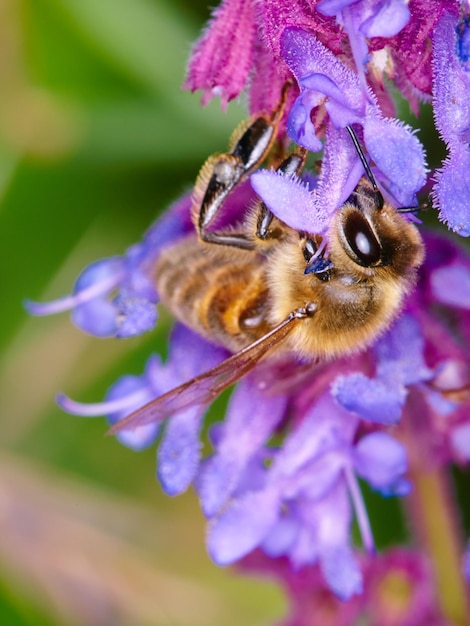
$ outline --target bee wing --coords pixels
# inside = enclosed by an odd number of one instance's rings
[[[239,352],[233,355],[218,365],[157,398],[137,410],[116,424],[109,430],[109,434],[114,434],[119,431],[138,427],[152,423],[159,423],[166,418],[191,406],[209,404],[225,389],[237,381],[254,368],[269,350],[283,341],[292,330],[298,321],[306,317],[305,309],[297,309],[271,331]]]

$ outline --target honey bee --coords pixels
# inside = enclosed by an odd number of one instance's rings
[[[400,310],[405,296],[412,289],[424,255],[422,239],[415,226],[383,199],[352,128],[348,128],[366,172],[350,197],[336,212],[325,236],[296,231],[278,220],[262,202],[249,210],[239,229],[208,230],[225,199],[238,183],[263,162],[272,147],[283,108],[282,103],[271,116],[259,116],[236,135],[230,152],[211,157],[201,170],[193,196],[193,217],[197,233],[164,250],[156,263],[154,277],[161,300],[176,318],[209,340],[227,348],[235,354],[219,365],[151,402],[114,426],[111,432],[159,421],[193,404],[208,404],[224,389],[245,375],[269,352],[288,352],[312,360],[330,359],[363,350],[387,329]],[[301,149],[283,159],[277,170],[288,176],[299,174],[304,166],[306,151]]]

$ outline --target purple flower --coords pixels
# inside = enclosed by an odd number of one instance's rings
[[[186,233],[190,224],[189,216],[190,198],[186,196],[176,202],[160,220],[146,232],[142,242],[130,247],[124,255],[100,260],[91,264],[82,271],[75,283],[72,295],[46,303],[25,302],[25,306],[32,315],[47,315],[72,310],[72,320],[78,327],[86,332],[99,337],[115,336],[121,338],[134,336],[153,329],[157,320],[156,304],[158,297],[152,276],[152,269],[162,248]]]
[[[148,359],[144,374],[140,376],[126,375],[120,378],[111,386],[103,402],[87,404],[76,402],[61,393],[57,399],[59,406],[72,414],[87,417],[93,417],[101,415],[107,415],[110,424],[114,424],[133,411],[147,403],[162,393],[163,389],[160,380],[164,368],[159,357],[154,355]],[[125,445],[133,449],[139,450],[147,447],[153,443],[157,436],[159,428],[159,424],[149,424],[130,431],[123,430],[119,433],[117,438]]]
[[[470,71],[470,17],[467,16],[462,18],[457,27],[457,56],[462,67],[466,72]]]
[[[470,310],[470,268],[468,265],[455,261],[442,266],[437,269],[432,273],[431,280],[431,286],[433,294],[436,300],[449,306]]]
[[[273,110],[277,104],[282,87],[289,76],[287,68],[281,65],[279,42],[283,30],[286,26],[295,25],[313,29],[324,43],[337,52],[341,49],[342,34],[331,19],[326,19],[301,0],[224,0],[215,11],[201,38],[195,44],[189,63],[184,87],[192,91],[201,90],[203,105],[214,97],[220,97],[223,108],[249,84],[250,88],[250,110],[254,113]]]
[[[357,446],[353,443],[358,424],[352,415],[337,405],[329,394],[324,394],[297,428],[288,436],[280,450],[271,452],[272,463],[255,491],[250,484],[232,496],[212,519],[209,526],[208,543],[209,552],[217,563],[231,563],[260,545],[271,557],[288,556],[297,567],[319,562],[329,587],[340,597],[348,598],[362,590],[362,577],[357,563],[352,554],[349,537],[352,511],[349,497],[353,502],[365,546],[373,551],[373,541],[367,517],[355,474],[365,478],[374,488],[391,493],[401,481],[407,468],[406,455],[402,446],[384,433],[376,433],[362,438]],[[218,480],[217,470],[214,466],[212,480]]]
[[[256,550],[241,561],[236,567],[239,572],[270,579],[281,584],[284,589],[288,604],[287,613],[280,622],[275,622],[280,626],[341,626],[347,626],[356,622],[364,606],[364,596],[355,595],[346,602],[336,597],[328,587],[318,566],[307,566],[300,568],[292,568],[287,558],[281,557],[275,559],[268,557],[260,550]]]
[[[434,73],[434,110],[436,126],[444,140],[451,147],[458,144],[470,142],[470,105],[467,96],[470,85],[470,74],[466,70],[459,53],[463,37],[468,29],[468,24],[464,21],[459,21],[458,16],[452,13],[448,13],[442,17],[435,30],[434,37],[434,57],[433,61]]]
[[[467,548],[464,555],[462,568],[464,573],[464,575],[467,581],[470,581],[470,545],[468,544],[467,543]]]
[[[323,235],[330,226],[331,218],[338,207],[342,205],[353,190],[363,174],[363,168],[349,136],[346,131],[337,130],[333,125],[329,125],[327,132],[327,143],[329,147],[324,154],[322,171],[317,180],[307,182],[272,171],[261,170],[251,175],[250,182],[253,188],[263,201],[277,217],[294,229]]]
[[[186,490],[195,478],[199,469],[201,454],[200,430],[206,407],[193,406],[173,416],[166,426],[165,433],[158,450],[157,463],[157,475],[166,493],[170,495],[176,495]],[[165,392],[214,366],[226,356],[225,351],[212,345],[182,326],[177,326],[172,338],[171,351],[165,370]]]
[[[450,228],[463,236],[470,236],[470,183],[467,173],[470,167],[470,107],[468,95],[470,90],[470,71],[468,67],[466,51],[469,29],[468,19],[459,21],[458,15],[447,13],[441,19],[434,32],[434,54],[433,58],[434,78],[433,98],[436,126],[441,136],[446,143],[449,150],[449,155],[443,166],[437,173],[433,197],[439,208],[441,220],[448,224]]]
[[[386,425],[393,425],[399,421],[407,395],[407,386],[429,381],[434,374],[426,365],[424,359],[424,342],[418,322],[410,315],[403,315],[397,321],[390,331],[376,343],[373,349],[376,359],[376,377],[369,378],[360,373],[354,373],[339,377],[334,381],[332,393],[339,403],[365,420]]]
[[[176,386],[217,364],[225,354],[223,350],[213,347],[201,338],[182,326],[178,325],[170,338],[170,353],[167,361],[164,365],[158,356],[151,356],[147,363],[143,376],[123,376],[111,387],[103,403],[89,404],[77,403],[62,395],[58,399],[59,405],[67,411],[76,415],[87,416],[107,415],[109,424],[113,425],[137,409]],[[195,406],[174,416],[167,426],[158,452],[158,477],[168,495],[175,495],[184,491],[194,479],[200,459],[199,431],[205,408]],[[125,429],[117,433],[117,438],[126,446],[139,450],[149,446],[155,441],[159,431],[159,424],[147,424],[131,430]]]
[[[352,52],[361,81],[365,84],[363,69],[367,61],[368,49],[366,38],[378,37],[389,38],[398,34],[410,20],[410,12],[406,2],[402,0],[373,0],[369,1],[359,0],[321,0],[317,6],[317,10],[325,15],[334,16],[341,22],[348,35]]]
[[[349,140],[345,128],[354,124],[362,127],[365,147],[377,166],[377,177],[402,206],[411,206],[417,193],[426,181],[426,166],[423,148],[411,129],[398,120],[383,118],[373,92],[362,83],[359,76],[350,70],[319,42],[315,35],[297,28],[289,28],[284,31],[281,41],[281,48],[283,57],[299,83],[300,94],[289,114],[287,129],[292,140],[312,151],[318,151],[322,146],[312,121],[312,110],[323,105],[328,115],[328,123],[344,135],[343,143]],[[338,200],[338,206],[350,195],[363,173],[358,166],[359,156],[350,150],[338,152],[338,145],[329,143],[328,136],[325,145],[325,158],[330,162],[340,154],[343,176],[348,182]],[[338,187],[337,178],[333,175],[331,179],[323,177],[321,185],[327,189]]]
[[[239,485],[248,467],[253,472],[250,463],[256,456],[272,434],[285,414],[287,398],[282,396],[267,396],[261,392],[255,379],[249,376],[240,383],[232,396],[223,425],[218,434],[215,453],[204,462],[199,475],[197,487],[204,513],[209,517],[217,513],[232,495]]]
[[[453,7],[458,8],[458,3],[451,0],[410,0],[407,6],[410,12],[410,19],[395,36],[388,38],[378,36],[368,40],[369,51],[374,59],[378,51],[383,56],[385,51],[388,60],[384,71],[408,101],[415,115],[419,114],[420,103],[432,93],[432,69],[431,65],[432,49],[430,38],[443,13]],[[383,60],[379,65],[383,68]]]

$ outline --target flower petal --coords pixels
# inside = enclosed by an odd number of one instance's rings
[[[470,72],[470,17],[467,16],[462,19],[457,27],[458,37],[457,47],[459,60],[462,68],[466,73]]]
[[[316,74],[320,74],[328,78],[331,82],[335,83],[338,89],[337,93],[342,95],[343,104],[359,114],[364,108],[365,102],[359,80],[356,74],[344,66],[332,52],[322,45],[313,33],[299,28],[290,27],[284,30],[281,39],[281,50],[283,58],[301,85],[304,78]]]
[[[406,25],[410,19],[410,11],[406,0],[384,0],[377,2],[373,14],[362,23],[360,27],[361,32],[368,38],[375,37],[392,37],[399,33]]]
[[[230,457],[218,454],[215,454],[203,462],[197,481],[197,490],[200,500],[202,509],[206,517],[211,517],[217,513],[236,488],[240,475],[241,469],[238,460],[233,461]]]
[[[468,96],[470,91],[470,74],[464,71],[456,53],[458,49],[456,28],[459,19],[457,14],[447,13],[438,21],[433,38],[433,59],[434,81],[433,87],[434,109],[434,115],[437,127],[443,139],[450,145],[460,142],[470,143],[470,100]]]
[[[320,139],[316,136],[315,129],[310,116],[312,109],[319,105],[324,98],[318,94],[315,94],[308,90],[306,90],[297,98],[290,110],[287,122],[287,131],[290,138],[300,145],[313,152],[318,152],[322,149],[323,145]]]
[[[200,407],[191,407],[186,410],[175,415],[168,421],[163,438],[157,453],[157,475],[165,492],[172,496],[181,494],[188,488],[195,476],[199,465],[201,445],[199,434],[201,420],[203,416]]]
[[[424,355],[424,338],[419,322],[410,314],[402,314],[395,322],[386,334],[376,342],[373,349],[377,359],[377,375],[382,381],[400,383],[406,385],[414,384],[428,380],[433,376],[433,372],[426,365]]]
[[[391,182],[390,190],[402,206],[412,206],[415,194],[422,188],[426,181],[426,175],[427,171],[423,146],[409,127],[394,119],[386,119],[380,118],[375,114],[368,114],[364,121],[364,139],[367,150],[377,166]]]
[[[116,333],[116,337],[121,338],[126,338],[141,334],[154,328],[157,320],[157,312],[155,304],[145,299],[133,296],[129,297],[119,296],[114,303],[118,310],[118,327]]]
[[[28,311],[35,315],[47,315],[62,312],[87,303],[93,300],[105,295],[117,286],[125,275],[124,260],[120,257],[113,257],[99,260],[91,264],[84,269],[76,280],[73,291],[73,295],[67,296],[51,302],[41,303],[26,301],[25,305]]]
[[[467,174],[470,170],[470,148],[464,144],[459,144],[452,147],[450,154],[442,169],[437,172],[436,179],[436,184],[433,191],[433,195],[438,204],[441,221],[447,223],[449,227],[460,235],[466,237],[470,236],[470,178]]]
[[[170,352],[168,362],[168,387],[163,391],[167,391],[172,388],[191,379],[216,365],[225,358],[227,354],[225,350],[210,343],[202,337],[182,324],[177,323],[172,332],[170,338]]]
[[[385,432],[374,432],[374,433],[364,436],[355,447],[354,456],[355,469],[360,476],[369,482],[372,487],[378,490],[386,490],[388,494],[395,484],[402,478],[408,467],[407,455],[404,446]]]
[[[438,301],[448,306],[466,309],[470,309],[470,267],[458,262],[435,269],[430,276],[430,282],[433,295]]]
[[[84,304],[78,306],[72,311],[71,316],[72,321],[77,327],[86,332],[98,337],[109,337],[114,335],[116,331],[116,309],[112,303],[103,298],[96,298]]]
[[[336,128],[333,123],[327,122],[326,139],[321,171],[318,183],[318,191],[316,195],[317,211],[329,219],[338,208],[343,205],[353,191],[364,174],[364,169],[349,135],[345,129]]]
[[[316,10],[324,15],[329,16],[335,16],[339,13],[345,8],[358,1],[356,0],[321,0],[316,6]]]
[[[320,564],[323,575],[329,587],[337,596],[343,600],[348,600],[355,595],[361,594],[363,589],[363,577],[357,560],[350,546],[342,545],[323,551],[321,557]]]
[[[261,492],[250,493],[241,499],[235,501],[218,517],[209,522],[207,541],[209,553],[215,562],[220,565],[229,564],[246,555],[262,542],[275,523],[279,512],[279,496],[275,490],[266,490]]]
[[[456,452],[459,458],[464,460],[468,462],[470,459],[470,423],[464,423],[458,425],[451,431],[450,438],[450,442],[454,451]]]
[[[146,375],[142,376],[137,376],[129,375],[121,377],[107,392],[105,400],[102,404],[101,414],[107,414],[109,424],[113,425],[136,409],[150,401],[155,397],[148,383]],[[134,450],[142,450],[153,444],[159,432],[159,425],[154,424],[151,424],[130,430],[122,430],[115,436],[122,444]],[[152,356],[149,362],[161,368],[161,363],[159,359]],[[121,401],[121,407],[117,407],[117,402]],[[112,408],[112,404],[116,404],[116,408]]]
[[[256,172],[250,176],[250,181],[254,189],[274,215],[293,229],[313,233],[320,233],[324,231],[328,224],[327,216],[320,214],[316,209],[314,195],[300,179],[286,176],[279,172],[265,170]]]
[[[299,531],[299,525],[295,517],[287,512],[286,514],[282,515],[264,540],[261,547],[271,558],[274,558],[285,555],[289,553],[295,541]]]
[[[286,438],[273,463],[271,474],[273,480],[284,479],[297,476],[300,470],[328,452],[342,447],[351,441],[355,431],[357,423],[352,416],[336,403],[330,393],[324,393],[304,417],[299,426]],[[332,472],[338,471],[334,463],[330,465],[319,464],[323,473],[326,467],[330,467]],[[325,473],[325,482],[329,478]]]
[[[371,379],[360,373],[354,373],[349,375],[337,377],[332,387],[332,394],[341,406],[364,419],[376,423],[387,425],[393,425],[399,421],[407,393],[404,387],[390,384],[376,379]]]
[[[239,482],[241,475],[254,455],[267,441],[284,415],[287,402],[287,398],[283,396],[269,395],[262,393],[253,377],[247,377],[239,383],[231,397],[225,421],[213,457],[204,464],[198,480],[198,489],[203,509],[207,516],[213,516],[232,494]]]

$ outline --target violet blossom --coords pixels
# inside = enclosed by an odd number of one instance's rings
[[[470,236],[469,212],[470,198],[470,182],[466,174],[470,167],[470,106],[468,96],[470,85],[470,71],[468,64],[467,44],[469,28],[468,18],[459,21],[459,17],[452,13],[447,13],[441,20],[435,30],[434,37],[434,57],[433,61],[435,77],[433,93],[436,126],[442,138],[446,143],[450,153],[442,168],[437,172],[434,198],[438,204],[440,212],[440,218],[461,235]]]
[[[446,502],[441,476],[453,464],[470,463],[470,257],[449,238],[424,232],[426,256],[415,291],[407,297],[402,313],[372,346],[353,356],[308,365],[291,354],[265,359],[236,385],[224,419],[210,428],[211,454],[201,455],[201,431],[208,400],[170,415],[158,447],[157,476],[165,491],[174,496],[193,484],[208,522],[207,547],[216,564],[239,564],[242,569],[264,573],[281,580],[291,601],[291,615],[282,622],[285,626],[353,625],[366,614],[377,624],[403,626],[424,623],[444,626],[450,616],[445,603],[446,588],[434,590],[435,578],[443,575],[440,561],[421,537],[414,548],[392,550],[376,557],[375,522],[368,512],[363,490],[413,503],[425,496],[419,479],[426,475]],[[242,221],[257,195],[278,219],[297,231],[324,236],[337,209],[345,202],[366,173],[346,127],[354,128],[384,199],[396,208],[418,209],[418,196],[427,182],[435,181],[432,193],[442,221],[461,236],[470,234],[470,131],[469,78],[470,38],[468,5],[448,0],[310,0],[224,0],[195,47],[189,63],[186,87],[202,91],[204,102],[219,96],[223,107],[246,89],[252,113],[271,112],[278,104],[285,81],[291,81],[284,120],[279,126],[279,146],[301,146],[322,155],[321,170],[290,177],[268,169],[256,171],[226,199],[235,224]],[[99,335],[130,336],[153,328],[158,297],[151,275],[160,251],[191,231],[191,202],[184,196],[127,254],[90,265],[77,281],[73,296],[56,303],[28,306],[33,313],[44,314],[74,307],[74,319],[82,328]],[[171,339],[167,363],[152,355],[142,376],[122,377],[101,404],[83,405],[60,395],[60,406],[77,415],[106,415],[113,425],[142,405],[222,361],[228,353],[178,325]],[[415,131],[400,118],[386,82],[391,81],[416,112],[421,101],[432,99],[436,127],[450,151],[446,163],[429,177],[424,149]],[[123,444],[139,449],[158,439],[160,423],[119,430],[118,436]],[[406,596],[401,614],[382,592],[396,575],[403,584]],[[465,619],[465,584],[461,578],[459,624]],[[354,522],[359,530],[360,546],[351,537]],[[460,546],[467,576],[469,557]],[[332,608],[328,615],[322,613],[322,601]],[[455,521],[452,511],[447,511],[450,527]],[[421,515],[433,516],[432,507]]]
[[[243,559],[238,566],[238,570],[243,573],[271,579],[280,583],[285,590],[289,602],[288,615],[276,626],[345,626],[358,623],[362,615],[367,614],[373,624],[384,626],[395,624],[402,626],[415,626],[419,624],[429,624],[433,626],[448,626],[449,622],[442,618],[433,588],[434,583],[432,572],[425,554],[417,550],[395,548],[384,552],[372,560],[368,561],[364,568],[365,582],[363,594],[355,596],[347,602],[338,602],[331,591],[326,585],[317,568],[307,566],[293,570],[285,556],[274,559],[268,557],[259,549]]]
[[[143,240],[129,248],[124,255],[107,258],[92,263],[83,270],[75,282],[72,294],[54,301],[43,303],[26,301],[25,305],[28,311],[35,315],[48,315],[72,310],[72,320],[78,328],[98,337],[106,337],[113,336],[123,338],[141,334],[154,328],[157,320],[156,304],[158,297],[151,275],[152,268],[162,248],[189,231],[190,220],[188,214],[191,199],[186,195],[175,203],[161,219],[145,233]]]

